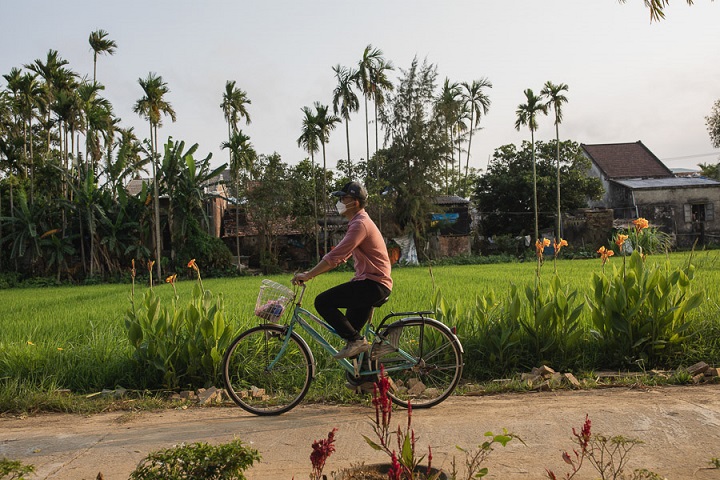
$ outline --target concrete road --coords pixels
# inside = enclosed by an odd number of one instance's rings
[[[452,455],[463,458],[456,445],[470,450],[482,442],[486,431],[500,432],[505,428],[521,437],[526,444],[516,441],[494,451],[486,464],[490,472],[487,479],[542,479],[547,467],[562,475],[568,471],[561,458],[562,451],[573,449],[572,428],[579,430],[587,413],[592,421],[592,432],[608,436],[621,435],[644,441],[630,453],[629,469],[647,468],[669,479],[720,479],[720,470],[708,468],[711,458],[720,456],[720,384],[688,387],[628,388],[454,397],[431,409],[413,411],[413,424],[421,451],[432,445],[435,465],[449,469]],[[369,418],[375,414],[370,405],[339,406],[305,404],[279,417],[255,417],[236,407],[209,407],[134,413],[110,413],[87,416],[54,414],[20,418],[0,418],[0,456],[36,465],[37,479],[94,479],[100,471],[106,480],[125,480],[141,459],[150,452],[184,442],[225,442],[238,437],[259,451],[263,459],[246,473],[249,479],[305,479],[309,477],[311,442],[325,437],[331,429],[337,427],[336,453],[328,460],[325,473],[329,474],[354,464],[384,462],[386,457],[368,447],[361,435],[373,436]],[[405,425],[407,418],[405,409],[393,413],[393,423]],[[588,464],[576,478],[599,478]]]

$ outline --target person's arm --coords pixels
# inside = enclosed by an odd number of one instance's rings
[[[311,270],[295,274],[292,280],[292,283],[295,284],[306,282],[319,275],[328,271],[332,270],[333,267],[327,262],[323,259],[315,266]]]

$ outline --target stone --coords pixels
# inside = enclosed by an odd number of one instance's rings
[[[220,398],[219,391],[216,387],[211,387],[208,389],[202,389],[201,388],[202,392],[198,391],[198,403],[205,405],[213,403],[219,403]]]
[[[562,373],[558,372],[556,372],[552,374],[549,379],[550,381],[555,383],[559,383],[562,381],[563,377]]]
[[[707,368],[709,369],[705,370],[704,375],[707,377],[715,377],[720,376],[720,368]]]
[[[196,396],[195,392],[187,390],[185,391],[180,392],[180,396],[182,400],[195,400]]]
[[[410,395],[419,395],[425,391],[426,387],[422,382],[418,381],[416,382],[415,382],[413,386],[409,388],[408,393]]]
[[[251,389],[251,393],[252,397],[261,398],[265,396],[266,392],[264,388],[258,388],[253,386]]]
[[[693,383],[696,384],[700,383],[704,381],[705,377],[704,373],[700,373],[692,377]]]
[[[542,380],[542,376],[538,375],[539,374],[527,373],[523,373],[521,376],[521,380],[530,383],[528,384],[533,384],[538,382],[538,381]]]
[[[550,376],[556,373],[553,369],[545,365],[542,365],[538,370],[538,374],[544,377],[546,375],[550,375]]]
[[[578,388],[582,386],[575,376],[571,373],[565,373],[564,376],[565,381],[574,387]]]
[[[703,373],[709,368],[710,368],[708,364],[704,362],[701,361],[687,368],[688,373],[693,377],[698,374]]]

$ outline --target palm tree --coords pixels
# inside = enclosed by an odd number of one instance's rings
[[[314,116],[320,141],[322,147],[323,159],[323,175],[322,179],[323,191],[324,235],[324,251],[326,254],[328,250],[327,239],[327,179],[326,156],[325,145],[329,140],[330,133],[341,120],[336,116],[328,113],[329,107],[316,102],[314,105],[317,113]]]
[[[468,142],[467,156],[465,170],[465,184],[467,181],[472,137],[473,131],[477,128],[481,115],[487,115],[491,102],[489,98],[483,91],[484,88],[492,88],[492,84],[488,79],[483,77],[479,80],[475,80],[470,84],[463,82],[461,87],[464,87],[463,97],[465,105],[470,112],[470,126]]]
[[[89,43],[93,52],[93,82],[96,82],[96,70],[98,54],[104,54],[113,55],[117,46],[116,42],[107,38],[109,33],[101,29],[91,33],[89,37]]]
[[[454,134],[457,121],[458,122],[462,108],[462,103],[461,98],[462,94],[459,84],[446,78],[443,85],[441,92],[435,104],[435,111],[436,115],[442,122],[445,129],[449,135],[451,145],[454,145]],[[448,163],[451,167],[454,175],[454,155],[455,151],[453,146],[451,149],[451,157]],[[446,193],[450,194],[450,182],[448,169],[446,165]]]
[[[117,123],[117,119],[114,118],[112,105],[109,101],[98,94],[105,87],[95,82],[91,83],[85,82],[78,87],[77,91],[81,101],[85,118],[86,134],[86,151],[85,153],[86,161],[92,161],[92,168],[93,172],[97,173],[97,167],[102,155],[101,140],[101,136],[106,147],[111,144]]]
[[[238,130],[237,125],[241,118],[245,118],[246,125],[250,125],[251,121],[246,105],[252,104],[246,92],[236,87],[236,81],[226,81],[225,91],[220,106],[224,114],[228,127],[228,142],[231,141],[232,134]],[[233,164],[232,150],[230,150],[230,163]]]
[[[240,238],[238,229],[240,224],[240,213],[239,209],[241,192],[240,191],[240,183],[241,171],[246,172],[241,176],[247,181],[248,174],[252,175],[256,153],[252,145],[249,141],[250,137],[243,134],[242,130],[238,130],[233,133],[228,141],[221,144],[221,149],[229,149],[231,161],[230,166],[230,171],[235,187],[235,219],[236,233],[235,231],[236,243],[237,269],[241,269],[240,256]],[[247,183],[244,188],[247,190]]]
[[[147,173],[145,166],[148,160],[141,157],[142,146],[134,132],[134,127],[127,128],[118,128],[116,133],[119,135],[119,139],[114,144],[118,146],[118,151],[114,161],[112,156],[113,144],[108,148],[109,152],[106,158],[106,164],[104,170],[104,176],[109,187],[115,198],[120,188],[128,177],[132,177],[142,171]]]
[[[338,112],[345,121],[346,129],[347,154],[348,166],[352,165],[350,153],[349,130],[349,124],[350,114],[359,110],[359,101],[357,96],[352,89],[352,85],[356,82],[357,74],[357,70],[345,67],[341,67],[339,64],[332,68],[338,82],[333,94],[333,111],[337,116]]]
[[[559,242],[562,236],[561,227],[561,211],[560,172],[560,152],[559,125],[562,121],[562,104],[567,103],[568,99],[562,93],[567,92],[569,88],[567,84],[561,83],[556,85],[549,81],[547,81],[540,93],[541,97],[547,98],[548,102],[548,106],[552,106],[555,114],[556,144],[556,168],[557,206],[556,233],[556,241]]]
[[[393,85],[387,76],[387,72],[394,70],[394,67],[390,61],[386,61],[380,57],[378,61],[371,71],[371,97],[373,101],[374,107],[375,135],[375,152],[379,149],[378,140],[378,108],[384,104],[385,100],[385,92],[393,91]]]
[[[151,71],[145,80],[139,77],[138,81],[144,93],[143,97],[137,101],[134,107],[134,112],[149,121],[152,156],[153,190],[155,217],[155,241],[156,269],[158,279],[162,278],[161,263],[161,246],[159,200],[159,190],[157,178],[157,153],[158,145],[157,136],[158,127],[163,125],[161,115],[169,115],[174,123],[176,115],[170,103],[166,101],[164,97],[170,90],[161,77]]]
[[[321,133],[317,124],[315,116],[310,108],[306,106],[301,109],[304,115],[302,123],[302,131],[301,135],[297,140],[298,146],[303,148],[311,155],[311,173],[313,181],[314,205],[314,227],[316,250],[316,261],[319,261],[319,245],[318,226],[317,221],[318,217],[317,208],[317,197],[316,178],[314,156],[317,151],[318,153]]]
[[[34,204],[34,159],[33,144],[32,121],[35,116],[35,111],[43,104],[42,95],[43,91],[41,85],[37,82],[35,74],[25,73],[20,79],[19,90],[16,98],[23,121],[23,132],[24,154],[25,159],[29,164],[25,166],[30,178],[30,194],[29,198],[30,204]],[[28,143],[29,145],[29,155],[28,152]]]
[[[516,130],[520,130],[521,126],[528,126],[531,133],[531,139],[533,174],[533,191],[534,213],[534,226],[535,240],[539,240],[538,210],[537,187],[534,134],[538,127],[536,116],[540,113],[547,114],[547,104],[543,103],[541,98],[535,95],[531,89],[526,89],[524,93],[526,97],[526,103],[519,105],[516,111],[517,119],[515,125]]]
[[[371,44],[368,44],[365,49],[358,65],[358,74],[356,80],[357,85],[363,94],[365,107],[365,124],[366,136],[367,160],[369,161],[370,157],[369,150],[369,133],[368,128],[369,124],[368,117],[368,98],[372,96],[373,85],[372,82],[372,73],[376,65],[382,58],[382,52],[378,49],[374,49]]]
[[[53,106],[57,99],[57,94],[62,91],[68,92],[77,87],[77,74],[69,69],[64,67],[70,63],[61,57],[57,51],[50,49],[47,54],[44,62],[40,59],[36,59],[33,63],[24,66],[38,74],[44,79],[45,97],[46,95],[45,103],[47,107],[45,110],[46,118],[46,124],[48,125],[46,147],[46,154],[48,157],[50,153],[51,133],[51,115],[53,111]],[[62,136],[62,127],[58,122],[58,135]]]

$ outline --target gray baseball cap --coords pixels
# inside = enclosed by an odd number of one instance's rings
[[[332,195],[338,197],[349,196],[358,199],[363,200],[367,200],[368,195],[366,190],[359,182],[351,181],[344,186],[341,190],[332,192]]]

